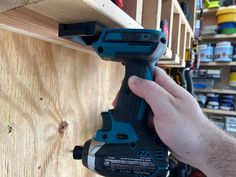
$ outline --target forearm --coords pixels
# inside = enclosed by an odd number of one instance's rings
[[[204,162],[201,167],[203,172],[209,177],[235,177],[236,175],[236,139],[232,137],[231,137],[222,131],[212,125],[210,125],[208,131],[206,135],[206,142],[202,142],[205,146],[205,153],[203,153],[205,157]]]

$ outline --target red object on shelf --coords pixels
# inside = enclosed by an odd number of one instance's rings
[[[208,177],[204,174],[199,170],[194,170],[190,176],[191,177]]]
[[[165,20],[162,20],[160,25],[162,32],[164,32],[166,39],[167,43],[168,42],[169,36],[169,28],[168,21],[164,19]]]
[[[124,0],[113,0],[113,3],[114,1],[116,5],[120,8],[122,8],[124,5]]]

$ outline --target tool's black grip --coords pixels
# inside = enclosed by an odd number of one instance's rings
[[[136,62],[131,62],[131,61],[123,63],[125,66],[125,76],[120,90],[119,93],[117,105],[113,111],[113,118],[118,121],[123,122],[127,122],[131,123],[134,121],[146,121],[145,118],[145,114],[147,107],[147,103],[141,98],[132,93],[132,92],[129,88],[128,83],[128,79],[133,75],[149,80],[153,80],[154,78],[154,71],[155,61],[143,61],[137,62],[137,60],[134,61]]]
[[[186,82],[187,86],[187,90],[190,94],[194,95],[194,89],[192,77],[192,74],[190,70],[186,70],[185,73]]]

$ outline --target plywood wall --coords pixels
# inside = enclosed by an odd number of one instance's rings
[[[76,144],[81,145],[86,139],[90,138],[101,125],[100,112],[111,107],[111,103],[120,85],[120,81],[123,76],[123,67],[118,63],[103,62],[95,56],[90,56],[89,54],[81,53],[65,48],[28,37],[5,31],[0,31],[0,177],[90,177],[97,176],[82,167],[81,162],[72,160],[72,155],[70,152]]]

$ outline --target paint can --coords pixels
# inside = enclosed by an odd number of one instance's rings
[[[233,53],[233,45],[232,47],[231,42],[225,41],[221,42],[220,42],[216,44],[215,50],[214,61],[219,62],[230,62],[232,61]]]
[[[212,62],[213,60],[213,47],[209,44],[201,44],[203,45],[199,45],[198,48],[198,56],[200,56],[200,62]]]

